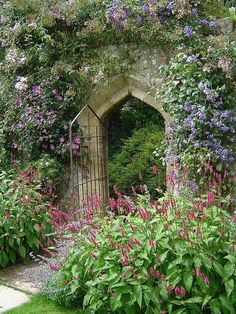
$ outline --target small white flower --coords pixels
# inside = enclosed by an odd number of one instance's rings
[[[15,85],[15,89],[20,92],[22,93],[26,91],[28,87],[27,80],[27,78],[25,77],[19,77],[21,76],[17,77],[17,81]]]
[[[37,28],[37,23],[34,21],[32,21],[32,22],[28,24],[28,28],[29,27],[33,29]]]

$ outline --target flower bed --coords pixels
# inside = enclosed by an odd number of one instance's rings
[[[235,282],[236,278],[235,267],[236,263],[235,220],[224,210],[225,200],[219,196],[219,184],[216,193],[214,189],[197,197],[189,196],[172,197],[167,195],[157,202],[150,203],[146,195],[139,196],[136,207],[131,200],[120,195],[116,204],[119,216],[111,214],[102,218],[94,215],[91,208],[86,210],[84,218],[73,224],[73,236],[77,243],[61,267],[54,267],[56,272],[49,286],[53,286],[53,292],[48,296],[70,306],[76,306],[90,312],[110,311],[116,313],[234,313],[236,303]]]

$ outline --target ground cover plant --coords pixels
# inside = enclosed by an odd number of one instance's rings
[[[221,197],[222,180],[217,174],[213,174],[214,179],[210,182],[211,189],[206,193],[195,196],[190,194],[176,197],[168,195],[155,202],[151,202],[147,191],[139,199],[135,206],[132,200],[119,194],[118,201],[112,201],[110,214],[100,217],[94,214],[92,208],[86,209],[81,220],[73,224],[73,235],[77,242],[67,259],[61,267],[54,267],[55,273],[52,279],[52,283],[57,282],[57,287],[54,291],[54,299],[59,290],[61,303],[69,297],[73,307],[73,296],[86,313],[99,313],[105,310],[115,313],[235,313],[236,296],[235,283],[236,276],[235,269],[236,262],[235,241],[235,219],[225,209],[225,199]],[[188,177],[188,170],[184,175]]]

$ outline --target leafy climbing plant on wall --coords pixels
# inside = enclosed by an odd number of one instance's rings
[[[140,47],[144,46],[172,52],[173,57],[162,73],[165,77],[163,87],[158,96],[162,98],[163,106],[174,118],[170,143],[177,159],[189,165],[201,165],[202,161],[212,160],[219,169],[233,163],[232,145],[235,133],[235,118],[233,114],[235,83],[236,46],[231,37],[232,23],[228,19],[230,15],[229,8],[217,0],[202,1],[182,0],[171,1],[167,0],[125,1],[74,0],[66,1],[60,0],[48,1],[12,0],[14,1],[0,1],[0,69],[1,73],[0,82],[0,112],[3,123],[1,130],[1,139],[9,153],[37,160],[41,154],[54,154],[60,160],[66,160],[68,145],[68,123],[97,87],[104,81],[121,72],[128,71],[133,61],[132,54],[124,52],[125,58],[129,58],[127,63],[122,63],[119,57],[103,60],[97,53],[98,47],[135,43]]]

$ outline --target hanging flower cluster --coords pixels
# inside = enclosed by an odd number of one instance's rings
[[[233,95],[235,95],[234,84],[236,50],[234,43],[228,43],[228,46],[222,49],[215,50],[211,47],[207,49],[203,48],[202,53],[192,54],[181,53],[171,60],[170,64],[166,67],[166,80],[163,85],[162,91],[157,95],[162,98],[165,110],[173,116],[173,122],[170,131],[170,139],[171,145],[170,152],[172,155],[166,156],[181,162],[191,159],[189,156],[200,155],[206,161],[210,160],[218,165],[231,166],[235,159],[235,155],[233,149],[233,144],[236,140],[236,116],[233,109],[235,101]]]
[[[173,15],[175,6],[173,1],[165,1],[165,4],[160,5],[159,1],[155,0],[151,0],[134,4],[135,3],[125,3],[120,1],[115,0],[112,4],[110,4],[106,15],[108,23],[111,23],[114,27],[126,29],[130,26],[134,24],[141,24],[146,21],[152,19],[156,19],[163,23],[169,20]]]
[[[69,121],[65,120],[64,113],[68,105],[66,93],[69,87],[62,84],[60,85],[60,77],[56,76],[52,82],[47,81],[40,85],[34,85],[30,88],[28,88],[27,79],[23,77],[18,77],[15,86],[17,93],[17,110],[19,113],[18,119],[10,126],[10,132],[14,134],[15,140],[11,146],[20,152],[24,151],[25,144],[31,149],[31,154],[36,154],[40,152],[55,154],[63,158],[68,153],[69,149],[68,125]],[[74,155],[78,155],[80,150],[80,140],[78,136],[74,136],[73,139],[73,143],[72,147]],[[60,90],[55,87],[56,85],[61,87]]]

